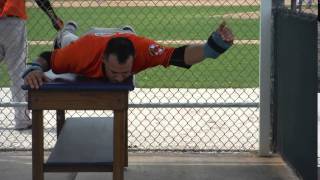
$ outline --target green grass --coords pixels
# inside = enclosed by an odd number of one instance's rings
[[[234,13],[247,12],[255,12],[259,10],[259,6],[234,6],[232,7],[134,7],[90,8],[56,8],[57,13],[65,20],[71,19],[77,21],[80,27],[78,35],[84,32],[92,26],[101,27],[116,27],[122,25],[128,24],[133,26],[138,34],[149,37],[154,39],[163,40],[203,39],[207,39],[208,34],[216,28],[221,21],[221,18],[211,16]],[[196,88],[221,88],[232,87],[237,88],[254,87],[258,87],[258,45],[235,45],[231,50],[216,60],[209,60],[194,66],[188,70],[181,68],[171,67],[167,69],[162,67],[158,67],[142,72],[137,75],[137,83],[138,87],[162,88],[167,87]],[[28,8],[29,17],[28,22],[28,40],[53,40],[56,33],[48,19],[40,9],[36,8]],[[259,39],[259,19],[227,19],[228,25],[232,28],[237,39]],[[29,46],[29,61],[45,50],[51,50],[51,46],[37,45]],[[9,86],[9,80],[5,65],[0,64],[0,87]]]
[[[139,87],[155,87],[160,88],[171,87],[194,88],[226,88],[230,87],[235,88],[239,88],[258,87],[259,73],[259,67],[258,54],[259,50],[257,45],[236,45],[227,53],[223,55],[218,59],[213,60],[209,59],[199,64],[195,65],[188,70],[182,68],[172,67],[166,69],[162,67],[157,67],[143,72],[137,75],[137,83]]]
[[[10,83],[9,77],[7,71],[7,66],[3,63],[1,63],[0,66],[0,80],[1,78],[0,83],[0,87],[7,87],[11,84]]]
[[[151,38],[161,40],[170,39],[206,39],[209,34],[216,28],[221,21],[221,17],[215,17],[213,16],[233,13],[248,12],[255,12],[259,10],[259,7],[255,6],[251,7],[243,6],[236,6],[232,7],[115,7],[85,8],[57,8],[56,11],[65,21],[71,19],[77,21],[79,25],[79,35],[86,31],[92,26],[105,27],[115,27],[128,24],[133,26],[137,32],[137,33]],[[45,16],[43,12],[37,8],[32,8],[28,10],[29,16],[28,26],[29,40],[51,40],[54,36],[55,32],[51,26],[49,20]],[[247,20],[249,19],[232,19],[226,19],[238,39],[258,39],[259,31],[259,19]]]

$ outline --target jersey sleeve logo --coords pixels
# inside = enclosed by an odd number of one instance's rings
[[[149,52],[151,56],[158,56],[162,54],[163,54],[164,50],[164,48],[157,44],[151,44],[149,47]]]

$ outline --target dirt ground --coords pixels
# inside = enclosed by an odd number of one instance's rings
[[[260,12],[258,11],[254,12],[250,12],[242,13],[232,13],[221,15],[214,15],[210,17],[220,17],[224,18],[239,19],[259,19],[260,17]]]

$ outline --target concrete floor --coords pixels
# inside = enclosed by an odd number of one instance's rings
[[[219,154],[199,153],[195,154],[187,153],[129,153],[129,166],[125,171],[125,179],[136,180],[195,180],[293,180],[298,179],[282,160],[280,157],[276,156],[269,158],[261,158],[251,153],[229,154]],[[32,176],[31,172],[32,168],[31,157],[31,152],[0,152],[0,179],[7,180],[31,180]],[[53,180],[57,179],[62,180],[105,180],[112,179],[112,173],[45,173],[46,180]]]

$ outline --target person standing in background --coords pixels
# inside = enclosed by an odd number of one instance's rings
[[[297,0],[296,2],[296,6],[299,11],[300,12],[301,12],[302,6],[302,4],[304,0]],[[306,2],[306,7],[310,9],[312,5],[313,0],[305,0]]]
[[[21,89],[21,85],[23,84],[23,80],[21,80],[21,74],[25,69],[26,65],[27,53],[27,41],[26,22],[27,18],[26,9],[26,5],[25,0],[0,0],[0,62],[4,61],[6,63],[11,83],[10,89],[12,94],[12,98],[14,102],[25,102],[25,93]],[[29,110],[25,107],[15,107],[14,109],[15,113],[14,117],[15,123],[15,130],[23,130],[30,129],[32,125],[32,122],[29,116]],[[46,14],[50,19],[53,26],[58,32],[63,26],[63,22],[55,13],[49,1],[50,0],[34,0],[37,4]]]

